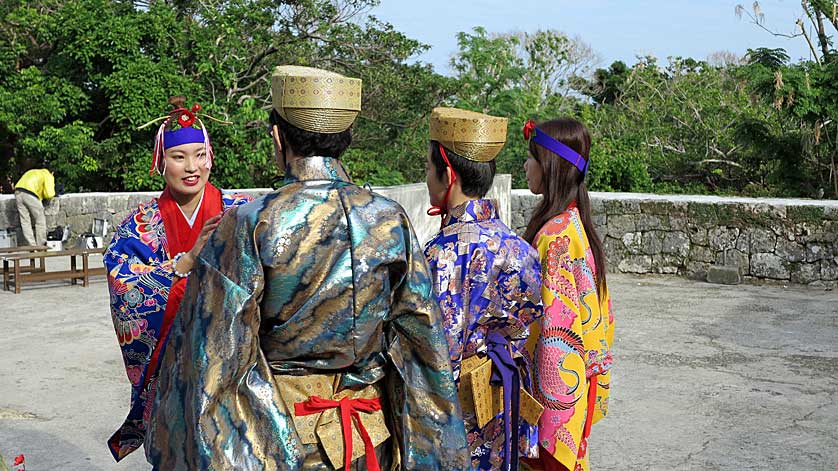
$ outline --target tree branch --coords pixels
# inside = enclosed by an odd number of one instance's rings
[[[812,53],[818,65],[822,65],[821,59],[817,52],[816,48],[808,35],[805,30],[805,26],[802,20],[798,18],[797,23],[803,36],[807,42]]]
[[[699,161],[697,165],[716,164],[723,164],[739,168],[743,168],[743,166],[735,162],[727,160],[719,159],[704,159],[706,160]],[[716,149],[712,149],[720,153],[722,153]]]

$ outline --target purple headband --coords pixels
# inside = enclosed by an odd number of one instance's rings
[[[573,149],[561,142],[555,139],[538,129],[533,121],[529,119],[523,129],[524,136],[526,140],[530,140],[530,136],[532,136],[532,141],[557,155],[573,165],[585,176],[590,162]]]
[[[166,149],[184,144],[195,143],[205,143],[205,136],[203,131],[190,126],[171,131],[165,131],[163,137],[163,148]]]

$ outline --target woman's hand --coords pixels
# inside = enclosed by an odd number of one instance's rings
[[[186,273],[191,271],[194,266],[195,261],[212,233],[217,227],[223,214],[220,214],[208,220],[205,223],[198,238],[190,251],[181,257],[176,268],[179,273]]]

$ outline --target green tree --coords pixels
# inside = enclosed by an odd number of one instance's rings
[[[797,31],[790,35],[783,35],[770,30],[764,26],[765,13],[759,3],[755,2],[751,11],[740,5],[736,9],[738,16],[747,16],[756,25],[775,35],[803,38],[809,47],[813,60],[789,65],[786,51],[763,49],[749,51],[749,62],[739,73],[750,85],[750,89],[755,97],[774,107],[772,119],[744,123],[740,135],[745,143],[757,149],[764,155],[772,157],[778,167],[777,175],[773,179],[787,193],[796,195],[838,198],[838,125],[834,118],[838,112],[838,56],[834,51],[833,36],[838,30],[838,0],[801,0],[801,13],[795,23]],[[807,27],[813,28],[814,34],[808,32]]]
[[[137,130],[138,126],[167,112],[165,104],[169,95],[184,94],[190,102],[200,102],[206,113],[232,122],[231,127],[209,123],[217,155],[213,179],[222,187],[268,186],[277,172],[272,163],[270,142],[266,137],[266,124],[270,103],[270,73],[275,65],[286,63],[324,67],[365,79],[364,110],[355,130],[356,144],[347,159],[359,169],[359,178],[375,182],[402,183],[413,164],[415,133],[427,111],[449,94],[450,81],[437,76],[430,67],[406,61],[427,47],[394,30],[392,26],[367,15],[375,0],[305,1],[246,0],[193,0],[136,2],[103,0],[11,0],[0,4],[0,150],[5,172],[15,173],[21,162],[30,157],[50,162],[69,189],[142,190],[162,188],[162,179],[147,175],[154,129]]]

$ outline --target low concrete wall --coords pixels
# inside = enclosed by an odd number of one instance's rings
[[[160,195],[159,192],[140,192],[136,193],[90,193],[66,194],[52,200],[45,208],[48,229],[69,225],[74,235],[90,231],[94,218],[108,220],[110,233],[133,210],[140,204]],[[439,230],[440,222],[439,217],[429,217],[426,212],[430,205],[426,185],[423,183],[389,187],[377,187],[373,190],[400,203],[405,209],[415,229],[420,242],[424,243]],[[510,225],[511,203],[511,175],[498,175],[487,197],[495,199],[498,203],[499,210],[505,223]],[[0,195],[0,229],[17,229],[17,243],[22,246],[22,239],[14,195]],[[244,189],[235,191],[257,197],[273,190],[267,189]]]
[[[426,184],[422,183],[390,187],[376,187],[374,190],[398,202],[404,207],[416,232],[419,241],[423,244],[439,231],[441,222],[440,217],[432,217],[427,215],[427,211],[430,205]],[[506,174],[496,176],[492,187],[486,197],[495,200],[500,216],[504,223],[511,227],[511,204],[511,175]]]
[[[711,266],[724,264],[724,251],[728,254],[727,264],[737,267],[745,280],[773,280],[818,286],[838,286],[838,201],[825,201],[790,199],[775,199],[618,193],[592,193],[591,197],[595,223],[605,244],[610,269],[625,273],[649,273],[674,274],[703,279]],[[528,190],[512,190],[512,222],[515,229],[522,233],[540,197],[532,195]]]

